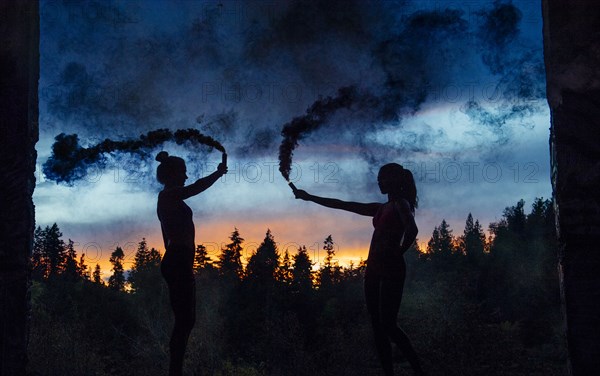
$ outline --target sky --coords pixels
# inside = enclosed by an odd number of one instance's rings
[[[119,245],[126,251],[126,267],[130,266],[138,242],[145,237],[150,245],[164,252],[156,210],[156,199],[161,187],[156,181],[154,155],[162,149],[186,159],[190,182],[215,170],[221,154],[209,148],[168,143],[143,157],[121,153],[106,155],[103,165],[89,165],[85,176],[69,184],[55,182],[44,170],[57,134],[75,134],[84,148],[108,138],[122,141],[159,128],[194,128],[222,142],[229,156],[229,173],[205,192],[186,201],[194,213],[197,243],[205,244],[214,260],[235,226],[246,240],[245,259],[259,246],[269,227],[282,252],[306,245],[314,262],[323,261],[322,241],[331,233],[341,264],[366,258],[372,229],[371,219],[296,200],[280,173],[278,157],[282,126],[305,114],[314,102],[337,96],[339,88],[352,87],[358,93],[348,107],[329,111],[317,130],[303,134],[294,153],[290,179],[300,188],[317,195],[363,202],[385,202],[376,185],[377,169],[387,162],[399,162],[414,173],[420,201],[416,216],[421,246],[444,218],[459,236],[469,212],[485,227],[501,219],[504,208],[524,199],[529,207],[535,197],[551,198],[548,142],[550,117],[545,95],[541,9],[539,1],[322,1],[41,1],[40,135],[34,197],[37,225],[58,224],[65,239],[74,239],[78,254],[85,253],[88,265],[100,264],[108,276],[110,253]]]

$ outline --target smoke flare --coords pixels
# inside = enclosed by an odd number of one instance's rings
[[[305,115],[294,118],[283,126],[281,133],[283,138],[279,148],[279,169],[284,178],[289,182],[293,152],[298,145],[299,140],[319,128],[327,122],[333,114],[342,109],[349,109],[355,106],[362,109],[369,107],[371,109],[380,107],[381,100],[367,92],[358,90],[356,86],[349,86],[338,89],[337,96],[331,97],[321,98],[312,104],[307,110]]]
[[[132,139],[120,141],[115,141],[108,139],[88,148],[80,147],[77,134],[66,135],[62,133],[55,137],[55,142],[52,147],[52,154],[43,166],[43,171],[47,178],[58,183],[64,182],[70,185],[75,181],[84,177],[88,166],[95,164],[104,165],[104,154],[115,152],[122,152],[136,154],[143,158],[147,157],[148,153],[163,143],[172,141],[179,145],[189,143],[206,145],[225,153],[225,149],[218,141],[191,128],[177,130],[173,132],[168,129],[159,129],[140,135],[139,139]]]

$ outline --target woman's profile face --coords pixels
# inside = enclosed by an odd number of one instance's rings
[[[398,165],[392,165],[384,165],[379,171],[377,178],[378,183],[380,190],[382,194],[396,194],[401,191],[402,179],[402,167]]]
[[[377,178],[378,184],[379,187],[382,194],[385,194],[390,193],[391,189],[391,185],[393,184],[393,180],[391,176],[389,174],[383,173],[380,171]]]
[[[182,163],[177,165],[174,169],[172,176],[172,181],[174,186],[184,186],[185,182],[186,181],[188,177],[186,173],[187,172],[185,163]]]

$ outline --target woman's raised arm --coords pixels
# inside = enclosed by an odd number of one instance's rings
[[[294,191],[295,197],[302,200],[311,201],[326,207],[343,210],[366,216],[374,216],[381,205],[380,203],[363,203],[344,201],[337,199],[320,197],[312,195],[303,190],[298,189]]]
[[[227,173],[227,166],[221,163],[218,166],[216,171],[209,175],[205,177],[201,178],[197,180],[193,183],[189,185],[181,187],[172,187],[164,191],[168,195],[175,198],[183,200],[196,195],[202,192],[210,187],[222,176]]]

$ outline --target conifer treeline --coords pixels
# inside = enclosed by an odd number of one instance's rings
[[[540,236],[550,242],[554,232],[554,215],[551,201],[538,198],[533,202],[531,214],[526,215],[524,211],[524,200],[519,201],[516,206],[506,208],[502,220],[489,225],[490,237],[486,235],[480,223],[469,212],[462,235],[456,236],[444,218],[433,231],[424,251],[416,243],[408,254],[409,261],[430,262],[433,267],[444,269],[464,263],[477,268],[483,267],[487,259],[500,260],[512,257],[534,260],[526,242],[536,242]],[[283,254],[279,251],[273,235],[269,229],[255,253],[251,255],[245,268],[242,260],[244,239],[236,227],[229,238],[230,242],[222,248],[216,261],[211,259],[205,246],[201,244],[197,245],[194,261],[194,270],[197,274],[209,271],[222,278],[231,280],[254,279],[262,281],[272,280],[287,284],[298,284],[313,287],[326,286],[340,282],[344,277],[363,270],[366,262],[362,261],[356,267],[353,263],[344,267],[334,260],[335,250],[332,235],[326,236],[322,248],[326,255],[319,270],[313,271],[313,264],[305,246],[300,246],[295,255],[291,256],[286,248]],[[93,271],[85,263],[85,253],[78,260],[72,239],[65,244],[58,226],[55,222],[54,225],[36,229],[32,260],[33,279],[40,280],[61,276],[72,279],[81,279],[103,284],[101,268],[97,263]],[[128,282],[132,290],[145,283],[144,279],[149,270],[160,267],[161,253],[154,248],[148,248],[146,240],[141,239],[134,257],[134,263],[127,278],[123,264],[125,255],[121,247],[117,247],[110,255],[111,271],[107,286],[116,290],[124,290]],[[522,247],[506,251],[508,245],[514,248],[520,240]],[[547,256],[553,258],[554,253]]]
[[[462,234],[454,235],[445,219],[435,228],[423,252],[416,243],[406,254],[408,276],[400,318],[425,361],[443,369],[449,367],[461,374],[494,374],[492,370],[520,365],[517,374],[561,374],[560,317],[553,206],[550,201],[539,198],[533,202],[531,213],[526,214],[523,201],[506,208],[501,219],[490,225],[488,237],[479,222],[469,213]],[[203,245],[197,245],[194,263],[198,290],[197,321],[190,342],[188,369],[191,373],[217,375],[361,375],[378,374],[377,361],[371,345],[372,339],[363,299],[362,284],[365,262],[343,266],[335,261],[334,240],[330,234],[323,242],[324,258],[316,271],[305,246],[300,246],[296,253],[281,252],[270,229],[254,253],[243,263],[244,239],[235,227],[227,243],[213,261]],[[77,257],[72,241],[62,242],[59,227],[55,224],[36,231],[32,263],[34,280],[31,361],[35,369],[48,369],[49,374],[89,374],[90,367],[96,368],[95,374],[162,374],[167,363],[165,347],[168,342],[172,316],[168,303],[168,294],[160,273],[160,253],[147,245],[145,239],[139,242],[130,271],[123,270],[124,252],[118,246],[111,254],[112,269],[106,284],[98,264],[93,270],[85,265],[85,256]],[[85,349],[85,359],[61,350],[64,346]],[[45,344],[49,341],[54,346],[70,338],[70,342],[52,353]],[[534,356],[526,349],[535,349]]]
[[[222,248],[217,260],[212,260],[205,246],[201,244],[197,245],[194,260],[194,270],[196,274],[209,273],[228,281],[243,280],[271,281],[311,288],[324,284],[329,285],[340,282],[344,269],[354,270],[354,264],[344,268],[334,259],[335,253],[332,236],[328,235],[322,244],[326,254],[322,268],[316,272],[312,271],[314,264],[310,259],[306,246],[300,246],[295,255],[290,255],[288,249],[281,255],[273,235],[268,228],[264,239],[256,251],[248,260],[245,268],[242,259],[244,238],[240,237],[239,229],[235,228],[229,238],[230,242]],[[44,228],[38,227],[35,232],[35,240],[32,258],[33,279],[40,281],[56,278],[91,281],[115,290],[134,292],[142,286],[147,286],[148,276],[160,268],[161,253],[154,248],[149,248],[144,237],[138,244],[132,268],[127,272],[124,267],[125,252],[118,245],[111,254],[109,261],[112,266],[110,276],[107,283],[103,280],[101,266],[97,263],[93,270],[85,264],[85,253],[77,261],[77,253],[74,248],[74,243],[70,238],[65,245],[58,225],[55,223]],[[365,264],[361,261],[359,268],[363,268]]]

